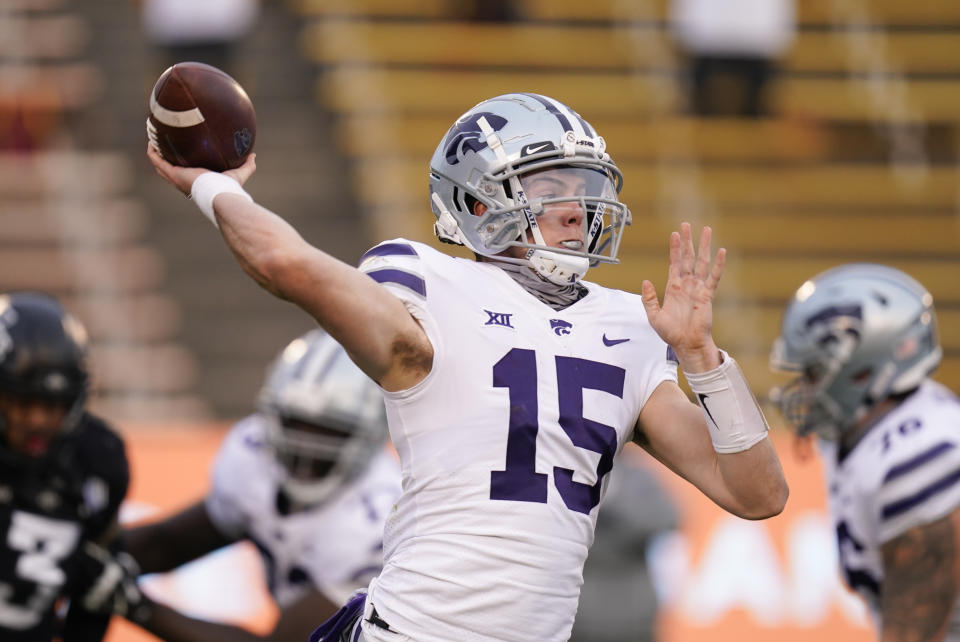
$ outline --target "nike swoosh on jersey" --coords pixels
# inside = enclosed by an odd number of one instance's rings
[[[602,338],[603,344],[609,347],[613,346],[630,341],[630,338],[616,339],[608,339],[604,333]]]

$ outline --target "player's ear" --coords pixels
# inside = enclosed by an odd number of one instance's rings
[[[472,215],[477,216],[482,216],[487,211],[488,207],[473,196],[469,194],[465,194],[464,200]]]

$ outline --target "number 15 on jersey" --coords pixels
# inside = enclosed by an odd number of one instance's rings
[[[618,445],[616,428],[583,417],[583,389],[590,389],[605,392],[622,399],[626,371],[618,366],[572,357],[556,356],[559,425],[575,447],[601,454],[596,470],[597,482],[593,485],[573,481],[574,470],[557,466],[553,468],[554,483],[567,508],[585,514],[599,504],[602,480],[611,469]],[[533,350],[513,348],[493,366],[493,387],[508,389],[510,408],[505,470],[491,471],[490,499],[547,503],[548,474],[536,472],[536,451],[539,428],[537,386],[538,378],[536,354]]]

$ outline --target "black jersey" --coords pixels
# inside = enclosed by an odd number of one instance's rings
[[[56,600],[80,589],[83,582],[78,576],[78,552],[84,541],[99,539],[114,521],[129,486],[129,469],[123,440],[101,420],[86,413],[74,430],[57,441],[43,460],[29,461],[6,452],[0,453],[0,641],[49,641],[54,634]]]

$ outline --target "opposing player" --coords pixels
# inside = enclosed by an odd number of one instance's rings
[[[623,179],[595,130],[565,104],[536,94],[511,94],[484,101],[463,115],[440,142],[430,167],[431,200],[439,238],[472,248],[479,260],[454,259],[421,243],[400,239],[379,244],[365,255],[358,271],[306,243],[286,222],[253,200],[240,186],[256,169],[253,160],[226,175],[170,166],[150,147],[147,154],[161,176],[192,197],[217,225],[245,271],[270,292],[297,303],[343,344],[356,363],[385,390],[390,433],[403,464],[403,493],[385,528],[385,567],[369,588],[313,634],[315,639],[334,640],[352,629],[350,640],[567,640],[575,614],[581,577],[607,475],[616,452],[632,438],[732,513],[755,520],[779,513],[787,497],[787,487],[763,417],[733,359],[719,350],[712,339],[712,299],[723,268],[724,250],[711,260],[709,227],[704,229],[697,252],[687,223],[671,236],[669,276],[662,308],[651,282],[643,282],[643,298],[581,280],[592,261],[613,261],[630,211],[616,198]],[[692,405],[675,381],[678,361],[707,407]]]
[[[773,368],[801,373],[777,395],[785,415],[803,435],[818,435],[829,489],[830,507],[838,540],[840,561],[847,584],[864,597],[873,612],[883,640],[960,640],[960,452],[960,403],[951,392],[928,378],[941,361],[932,297],[920,283],[896,269],[876,264],[851,264],[829,270],[803,283],[784,312],[782,330],[770,356]]]
[[[0,639],[9,642],[47,640],[59,634],[63,640],[100,640],[109,619],[91,615],[81,607],[82,599],[97,575],[88,571],[86,547],[96,542],[107,544],[116,533],[117,513],[128,487],[129,471],[124,445],[120,437],[100,419],[85,411],[89,376],[86,363],[87,336],[79,320],[66,312],[54,298],[36,292],[0,295]],[[65,623],[59,623],[55,607],[59,598],[72,598]]]
[[[385,449],[386,421],[381,391],[352,362],[342,348],[325,333],[317,329],[291,342],[275,361],[260,394],[258,412],[236,423],[226,438],[215,461],[210,492],[203,500],[160,522],[138,526],[124,532],[125,547],[145,573],[165,572],[236,541],[250,540],[262,554],[268,587],[281,613],[271,634],[262,638],[235,626],[193,619],[157,603],[138,623],[163,639],[183,641],[305,640],[318,622],[334,612],[356,590],[365,586],[381,570],[383,525],[400,492],[400,471],[394,455]]]

